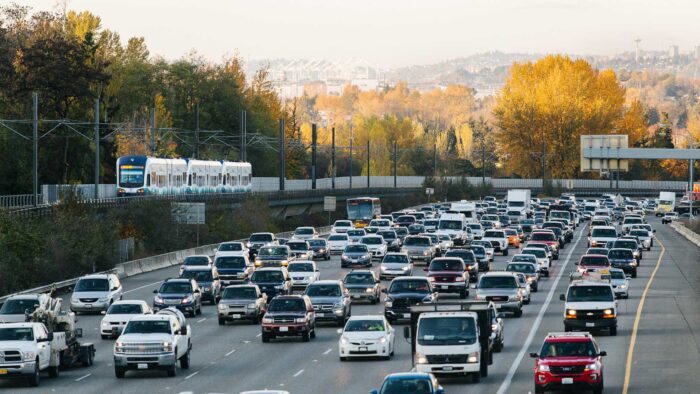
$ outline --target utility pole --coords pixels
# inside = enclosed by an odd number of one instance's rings
[[[33,205],[36,207],[38,204],[38,95],[37,91],[32,93],[33,109],[33,157],[32,161],[33,181]]]
[[[545,190],[546,186],[546,140],[543,132],[542,153],[542,185],[543,191]]]
[[[350,126],[350,131],[349,152],[349,170],[350,174],[349,181],[349,189],[352,189],[353,185],[352,186],[353,174],[353,140],[352,123]]]
[[[312,190],[316,190],[316,164],[317,142],[317,127],[315,123],[312,126],[312,161],[311,165],[312,185]]]
[[[393,166],[394,184],[394,188],[397,188],[397,143],[398,142],[394,141],[393,146]]]
[[[286,163],[285,162],[285,151],[284,118],[280,118],[279,123],[279,190],[284,192],[285,188],[285,179],[286,175],[285,170]]]
[[[199,101],[196,102],[195,125],[195,136],[194,157],[195,159],[199,159],[200,153],[199,155],[200,127],[200,118]]]
[[[331,160],[331,169],[332,189],[335,189],[336,185],[335,184],[335,174],[336,176],[335,169],[335,128],[333,125],[332,130],[332,139]]]
[[[438,144],[434,143],[433,162],[433,176],[436,177],[438,176],[437,163],[437,145]]]
[[[486,165],[485,162],[485,138],[483,135],[481,143],[482,147],[482,187],[485,186]]]
[[[693,216],[693,211],[694,199],[695,197],[693,185],[694,175],[694,161],[695,160],[691,159],[689,165],[690,186],[689,193],[689,208],[690,219],[692,219],[694,215]]]
[[[156,135],[156,109],[152,107],[151,120],[151,150],[152,156],[156,157],[156,138],[155,133]]]
[[[371,174],[370,165],[370,140],[368,136],[367,145],[367,187],[369,190],[370,186],[370,178]]]
[[[241,114],[241,154],[240,154],[242,162],[247,162],[247,157],[246,147],[247,141],[246,131],[247,125],[247,111],[243,110]]]
[[[95,153],[94,194],[94,199],[99,199],[100,168],[100,138],[99,121],[99,117],[100,105],[99,98],[95,98],[94,115],[94,133]]]

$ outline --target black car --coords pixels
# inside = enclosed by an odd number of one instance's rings
[[[267,295],[269,300],[278,295],[282,295],[291,294],[291,279],[286,268],[268,267],[256,270],[251,277],[250,283],[258,286],[261,291]]]
[[[314,253],[314,259],[319,258],[326,260],[330,260],[331,256],[327,241],[326,239],[318,238],[314,238],[312,239],[308,239],[307,241]]]
[[[216,257],[214,264],[217,270],[222,286],[226,286],[230,284],[236,284],[248,282],[250,276],[254,270],[254,265],[249,260],[247,256],[237,256],[222,256]]]
[[[316,337],[315,327],[316,323],[315,312],[309,297],[301,295],[288,295],[276,297],[271,301],[263,318],[261,327],[262,331],[262,342],[266,343],[277,337],[297,336],[301,336],[303,341],[307,342]]]
[[[378,303],[380,298],[380,288],[379,281],[372,270],[353,270],[347,274],[343,280],[345,287],[349,292],[350,296],[353,301],[358,300],[366,300],[373,304]]]
[[[153,308],[154,312],[170,307],[174,307],[191,317],[202,313],[202,294],[199,286],[194,279],[179,278],[177,279],[166,279],[159,288],[152,292],[156,294],[154,297]]]
[[[221,284],[217,270],[215,267],[186,267],[180,275],[180,278],[194,279],[200,287],[202,301],[209,301],[212,305],[216,303],[216,297],[218,296],[221,289]]]
[[[424,277],[399,277],[392,280],[388,288],[381,291],[386,293],[384,304],[384,315],[391,324],[401,319],[409,320],[411,315],[410,308],[411,306],[421,302],[433,302],[437,297],[428,278]]]
[[[377,232],[377,236],[378,235],[382,236],[384,240],[387,245],[387,250],[391,252],[396,252],[400,251],[402,243],[397,234],[395,230],[382,230]]]
[[[638,263],[631,249],[623,248],[613,248],[608,251],[608,259],[612,267],[622,269],[626,274],[630,274],[633,278],[637,278],[637,271]]]
[[[451,249],[444,253],[444,257],[456,257],[460,258],[465,262],[466,268],[469,273],[470,282],[476,282],[478,278],[479,267],[479,263],[473,251],[472,250],[458,249]]]
[[[425,227],[424,225],[420,224],[412,224],[408,226],[408,229],[409,235],[417,235],[426,232]]]

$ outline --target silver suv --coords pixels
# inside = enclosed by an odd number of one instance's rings
[[[344,327],[346,320],[351,316],[351,303],[348,291],[341,280],[321,280],[308,285],[304,294],[309,297],[313,305],[317,322],[328,321],[335,321],[339,327]]]
[[[515,273],[511,272],[489,272],[483,274],[480,278],[478,284],[472,286],[477,289],[476,296],[476,301],[493,301],[499,311],[514,313],[515,318],[522,316],[523,295],[521,290]]]

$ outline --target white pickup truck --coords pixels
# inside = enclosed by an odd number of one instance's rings
[[[190,352],[192,347],[191,334],[191,329],[186,323],[184,315],[173,308],[167,308],[154,315],[135,316],[129,321],[115,344],[114,351],[114,360],[115,374],[117,378],[123,378],[127,370],[145,370],[158,369],[165,370],[170,377],[174,377],[176,373],[176,364],[179,360],[181,369],[188,369],[190,362]]]

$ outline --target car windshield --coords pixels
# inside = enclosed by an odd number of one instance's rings
[[[288,242],[286,245],[293,251],[307,251],[309,250],[308,245],[306,242]]]
[[[408,227],[409,231],[420,232],[421,232],[425,230],[425,227],[423,225],[419,224],[413,224]]]
[[[395,231],[398,236],[406,236],[408,233],[408,229],[404,227],[399,227],[401,228],[397,228]]]
[[[486,249],[482,246],[478,245],[475,245],[471,246],[471,249],[475,255],[482,256],[484,256],[486,253]]]
[[[587,341],[576,341],[566,342],[552,341],[544,343],[540,355],[541,358],[552,357],[594,357],[598,355],[592,342],[585,340]]]
[[[513,272],[530,273],[535,273],[536,271],[535,267],[532,263],[518,264],[510,263],[505,270]]]
[[[33,329],[30,327],[14,327],[12,328],[0,328],[0,341],[34,341]]]
[[[514,276],[482,276],[479,284],[479,288],[517,288],[519,284],[517,284]]]
[[[613,249],[615,250],[610,250],[607,254],[609,258],[616,259],[634,259],[633,252],[629,249]]]
[[[352,227],[352,223],[349,221],[336,221],[334,224],[334,226],[339,227]]]
[[[381,231],[377,233],[377,234],[383,237],[385,240],[390,239],[395,239],[396,237],[396,233],[393,231]]]
[[[209,258],[204,256],[191,256],[184,259],[184,265],[197,266],[205,266],[209,264]]]
[[[263,247],[265,248],[261,248],[259,252],[258,257],[281,257],[285,256],[286,257],[288,253],[288,249],[283,247]]]
[[[404,241],[404,245],[407,246],[430,246],[431,242],[429,238],[425,237],[407,237]]]
[[[282,272],[276,271],[257,271],[252,274],[251,281],[256,282],[280,282],[284,281],[284,276]]]
[[[462,221],[456,220],[440,220],[439,223],[438,228],[442,230],[462,230],[463,225]]]
[[[631,224],[638,224],[643,223],[642,219],[638,218],[626,218],[623,223],[624,225]]]
[[[128,322],[128,323],[124,330],[123,334],[169,334],[171,333],[169,320],[147,321],[132,320]]]
[[[551,233],[535,233],[531,235],[531,240],[536,241],[554,241],[555,239],[555,235]]]
[[[244,257],[240,256],[224,256],[216,258],[215,266],[220,269],[242,269],[246,267],[246,261]]]
[[[458,257],[460,258],[466,263],[475,261],[474,251],[460,250],[449,250],[451,251],[447,251],[444,255],[446,257]]]
[[[310,246],[315,247],[325,247],[326,245],[326,240],[322,239],[312,239],[307,241]]]
[[[638,248],[638,244],[634,241],[618,241],[620,240],[616,241],[615,240],[614,247],[618,248],[631,249],[636,249]]]
[[[484,234],[484,238],[504,238],[505,236],[503,232],[504,231],[486,231]]]
[[[160,287],[159,293],[167,294],[176,293],[192,293],[192,287],[190,283],[184,282],[166,282]]]
[[[604,255],[608,255],[609,250],[606,248],[589,248],[586,252],[585,254]]]
[[[380,394],[429,394],[434,393],[430,379],[418,377],[402,377],[400,378],[392,378],[385,381],[381,389]]]
[[[341,297],[341,291],[340,287],[336,284],[327,284],[329,285],[321,284],[315,284],[307,287],[305,294],[311,297]]]
[[[350,245],[346,247],[344,252],[347,253],[367,253],[368,250],[366,245],[362,244],[364,245]]]
[[[374,319],[370,320],[349,320],[346,325],[344,329],[345,332],[362,332],[366,331],[381,332],[385,331],[385,326],[383,321],[378,319]]]
[[[389,293],[430,293],[430,288],[428,282],[425,280],[401,280],[399,281],[395,281],[391,284],[389,289]]]
[[[109,291],[109,281],[106,279],[80,279],[77,283],[75,287],[75,292],[104,292]]]
[[[527,249],[522,251],[521,253],[524,254],[528,254],[533,255],[537,258],[546,258],[547,256],[546,251],[543,249],[536,249],[532,248],[534,249]]]
[[[257,290],[253,287],[230,287],[223,290],[222,299],[253,299],[257,298]]]
[[[607,266],[609,265],[609,261],[607,257],[603,256],[582,256],[579,263],[580,265],[589,266]]]
[[[272,242],[273,238],[274,237],[270,234],[252,234],[249,239],[250,242],[258,242],[256,243],[265,242]]]
[[[126,315],[131,314],[139,314],[143,313],[142,306],[139,304],[112,304],[109,308],[105,314],[124,314]]]
[[[591,235],[593,237],[614,238],[617,237],[617,233],[615,229],[601,228],[593,228]]]
[[[181,275],[182,278],[193,279],[199,282],[210,282],[213,280],[212,271],[190,270],[184,270]]]
[[[350,273],[345,276],[344,281],[345,284],[370,284],[372,285],[376,283],[375,278],[371,274],[365,273]]]
[[[440,241],[450,241],[451,239],[449,235],[443,234],[439,234],[438,237]]]
[[[398,263],[407,264],[408,260],[407,256],[401,255],[387,255],[383,258],[382,263]]]
[[[363,244],[372,245],[378,245],[382,244],[382,239],[378,237],[366,237],[361,240],[361,241]]]
[[[312,235],[314,232],[315,231],[311,228],[297,228],[294,233],[296,235]]]
[[[290,263],[288,267],[288,272],[314,272],[314,267],[312,263]]]
[[[366,232],[363,230],[348,230],[347,234],[351,236],[362,236],[366,235]]]
[[[439,260],[434,260],[430,263],[429,270],[434,271],[464,271],[464,266],[462,260],[452,259],[441,259]]]
[[[473,317],[440,317],[438,318],[428,318],[420,319],[418,326],[417,340],[418,344],[425,346],[447,345],[464,345],[473,344],[477,341],[476,323]]]
[[[306,312],[306,305],[303,299],[299,298],[273,298],[268,307],[268,311],[273,312]]]
[[[519,255],[513,256],[513,257],[511,261],[514,262],[523,262],[536,263],[536,257],[532,255],[528,254],[529,255],[524,255]]]
[[[610,286],[589,286],[581,285],[579,286],[571,286],[568,291],[567,302],[598,302],[609,301],[611,302],[615,299]]]
[[[4,303],[0,309],[0,315],[20,314],[31,313],[39,306],[38,300],[34,299],[10,299]]]
[[[611,270],[610,274],[612,279],[626,279],[626,276],[624,272],[622,271],[616,271],[618,270],[613,271]]]
[[[243,249],[242,245],[243,244],[235,242],[237,243],[225,243],[220,245],[218,249],[218,251],[227,251],[225,252],[232,251],[242,251]]]
[[[332,235],[327,239],[330,241],[347,241],[348,239],[347,235]]]

